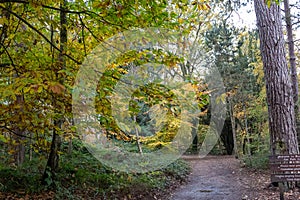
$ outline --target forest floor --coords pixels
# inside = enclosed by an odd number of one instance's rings
[[[279,199],[279,191],[278,187],[269,187],[270,183],[270,173],[266,170],[259,170],[249,169],[245,167],[241,167],[240,161],[231,156],[208,156],[201,159],[196,156],[184,156],[183,158],[189,162],[193,169],[186,185],[181,186],[174,191],[169,198],[171,200],[235,200],[275,200]],[[293,200],[300,199],[299,189],[295,189],[294,191],[285,192],[285,200]]]
[[[43,190],[35,194],[25,194],[12,192],[8,193],[0,193],[0,200],[29,200],[76,199],[91,199],[102,200],[106,199],[129,200],[279,200],[279,191],[278,187],[269,187],[270,183],[270,172],[267,170],[257,170],[244,167],[241,161],[231,156],[208,156],[201,159],[197,156],[183,156],[182,158],[188,162],[192,169],[190,174],[181,172],[183,168],[179,163],[171,168],[167,171],[161,174],[167,181],[167,187],[146,187],[145,183],[153,184],[155,177],[147,176],[136,177],[136,180],[129,184],[123,183],[118,176],[110,176],[122,183],[119,189],[112,191],[107,197],[100,194],[94,194],[91,186],[79,189],[80,184],[72,191],[61,187],[59,191]],[[293,191],[285,192],[285,200],[300,200],[300,193],[298,187]],[[68,176],[67,172],[63,171],[63,176]],[[60,180],[68,182],[67,178]],[[108,178],[105,176],[101,183]],[[176,173],[169,173],[177,169]],[[60,196],[62,192],[66,196]],[[124,176],[124,181],[128,179]],[[157,181],[159,181],[159,177],[156,177]],[[181,161],[185,166],[187,164]],[[76,187],[76,178],[74,183]],[[6,184],[3,181],[2,186]],[[83,171],[89,171],[88,169]]]

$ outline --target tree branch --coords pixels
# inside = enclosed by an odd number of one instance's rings
[[[16,3],[29,4],[30,2],[22,0],[0,0],[0,3]],[[38,4],[44,8],[53,9],[51,10],[61,11],[61,9],[56,7],[48,6],[46,6],[48,5]],[[84,13],[86,11],[78,11],[66,10],[65,12],[67,13],[71,13],[76,14]]]
[[[5,46],[1,43],[0,44],[4,49],[4,50],[6,53],[8,57],[11,62],[10,64],[10,66],[11,64],[16,72],[16,74],[19,78],[19,73],[16,67],[16,65],[15,65],[13,60],[9,52]]]
[[[77,64],[81,64],[81,62],[76,60],[76,59],[69,55],[62,52],[61,51],[58,47],[54,44],[42,33],[28,22],[20,16],[19,15],[4,7],[0,5],[0,9],[1,7],[4,11],[5,10],[13,15],[26,24],[26,25],[37,33],[46,40],[47,44],[48,43],[55,49],[61,53],[63,53],[63,55],[67,57],[73,61]]]
[[[86,10],[79,11],[69,10],[64,10],[65,13],[78,14],[94,15],[101,18],[100,21],[104,23],[110,24],[116,26],[122,27],[121,25],[110,22],[105,19],[98,14],[92,11]],[[18,3],[29,4],[30,2],[22,0],[0,0],[0,3],[5,3],[9,2],[14,3]],[[58,11],[62,11],[61,8],[54,7],[45,5],[43,4],[39,4],[41,7]]]
[[[13,64],[11,63],[1,63],[0,65],[0,69],[1,68],[7,67]]]
[[[0,128],[2,128],[8,130],[9,132],[14,134],[20,137],[31,139],[33,139],[33,138],[28,136],[19,134],[14,131],[11,129],[5,126],[0,126]]]

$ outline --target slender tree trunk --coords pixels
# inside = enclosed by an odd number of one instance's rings
[[[33,155],[32,140],[33,135],[31,131],[30,133],[29,146],[29,161],[32,161]]]
[[[252,160],[251,156],[252,156],[251,152],[251,148],[250,133],[248,131],[248,121],[247,117],[246,110],[245,102],[243,102],[243,110],[244,114],[245,128],[247,143],[248,143],[247,148],[247,153],[249,157],[250,165],[252,165]]]
[[[14,130],[16,134],[15,137],[16,144],[15,148],[14,159],[15,163],[19,166],[24,163],[25,157],[25,150],[24,137],[21,137],[25,135],[22,129],[16,125],[15,130]],[[16,98],[16,104],[20,106],[20,107],[17,112],[20,113],[19,116],[21,116],[22,111],[23,113],[24,97],[23,95],[17,95]],[[18,120],[22,121],[21,119]]]
[[[73,136],[71,133],[69,140],[67,153],[70,154],[72,154],[73,148]],[[71,125],[74,126],[74,120],[72,119],[70,119]]]
[[[55,176],[55,172],[57,171],[59,160],[59,156],[58,151],[60,150],[60,146],[61,142],[60,136],[57,132],[57,130],[53,130],[52,141],[50,149],[50,151],[46,167],[43,177],[43,183],[47,183],[46,179],[53,179]],[[61,123],[62,122],[56,121],[55,120],[54,125],[57,127],[59,127]]]
[[[55,127],[53,131],[52,140],[50,151],[47,163],[42,179],[43,184],[49,184],[49,182],[47,183],[47,179],[53,179],[55,178],[55,174],[58,168],[59,160],[59,152],[61,144],[61,138],[58,130],[62,130],[63,118],[62,116],[64,111],[59,112],[61,113],[56,113],[61,116],[59,118],[54,120],[54,127]],[[58,62],[60,69],[64,69],[66,65],[64,54],[66,45],[67,45],[67,14],[65,11],[65,9],[67,1],[65,0],[61,0],[60,9],[60,52],[58,58]],[[64,82],[63,78],[59,78],[57,75],[57,77],[59,81],[63,86]],[[56,99],[54,99],[54,103],[53,104],[55,110],[56,108]]]
[[[15,164],[19,166],[22,165],[25,159],[25,151],[24,138],[23,138],[19,136],[23,135],[23,133],[19,128],[16,128],[15,132],[18,134],[15,138],[16,143],[14,155],[14,160]]]
[[[143,154],[142,148],[139,140],[139,132],[137,126],[136,116],[134,114],[134,122],[136,123],[135,127],[136,139],[138,149],[140,154]]]
[[[198,137],[198,126],[199,118],[197,117],[195,118],[193,118],[192,125],[192,132],[191,130],[193,140],[192,145],[192,152],[194,153],[198,153],[198,142],[199,144]]]
[[[286,26],[287,34],[288,46],[289,54],[290,70],[292,85],[293,97],[295,105],[295,112],[298,113],[297,103],[298,101],[298,81],[296,65],[296,59],[294,47],[293,33],[291,17],[289,0],[284,0],[284,7]]]
[[[236,124],[235,119],[233,113],[234,113],[233,106],[231,101],[231,97],[229,97],[229,112],[232,129],[233,139],[233,156],[234,154],[237,159],[238,157],[237,141],[236,134],[237,136],[236,131]]]
[[[295,122],[295,116],[293,94],[292,87],[287,64],[285,48],[285,43],[282,28],[281,14],[279,6],[274,3],[273,2],[269,9],[263,0],[254,0],[255,9],[260,40],[260,47],[265,77],[267,97],[269,120],[269,125],[271,148],[272,155],[280,153],[281,154],[294,154],[299,153],[298,145]]]

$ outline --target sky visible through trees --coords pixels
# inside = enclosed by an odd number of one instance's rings
[[[249,1],[246,6],[243,6],[237,10],[232,13],[232,17],[231,18],[234,24],[239,27],[246,27],[250,29],[256,29],[256,18],[254,10],[254,6],[252,1]],[[291,13],[296,16],[296,14],[300,15],[300,9],[295,8],[297,7],[292,7],[291,9]],[[294,33],[299,40],[300,37],[300,31],[299,24],[295,32]],[[299,5],[299,0],[290,0],[290,4]],[[245,0],[241,1],[244,2],[248,2]]]

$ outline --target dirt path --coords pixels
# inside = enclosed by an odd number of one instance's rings
[[[187,184],[180,187],[171,195],[170,200],[244,200],[271,200],[279,199],[279,192],[277,188],[267,188],[270,182],[268,172],[249,170],[245,168],[241,168],[238,160],[231,156],[210,156],[200,159],[195,156],[186,156],[185,158],[191,165],[193,169]],[[285,199],[292,200],[300,199],[299,192],[295,191],[285,192]]]

